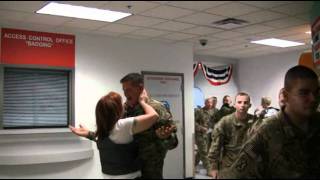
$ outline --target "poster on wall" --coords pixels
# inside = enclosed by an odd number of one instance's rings
[[[16,29],[2,28],[1,33],[1,56],[0,63],[2,64],[37,65],[41,65],[55,67],[59,67],[74,68],[75,64],[75,36],[73,35],[60,34],[52,33],[23,30]]]
[[[183,74],[175,73],[146,72],[142,72],[144,80],[145,87],[151,97],[156,100],[161,101],[166,107],[170,109],[173,119],[177,126],[177,137],[179,141],[178,145],[175,149],[168,151],[165,159],[164,166],[163,174],[165,179],[169,178],[172,179],[180,179],[184,178],[184,153],[184,113],[183,106],[184,108],[183,91]]]
[[[320,34],[320,17],[315,20],[315,21],[312,25],[311,30],[312,28],[312,42],[313,42],[312,46],[312,50],[313,54],[314,64],[317,69],[320,69],[320,42],[319,38]]]

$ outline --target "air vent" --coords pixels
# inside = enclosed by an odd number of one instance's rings
[[[244,20],[232,18],[228,18],[226,19],[225,19],[218,21],[212,23],[212,26],[224,29],[232,29],[247,25],[249,22]]]

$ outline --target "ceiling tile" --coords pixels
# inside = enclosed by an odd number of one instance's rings
[[[245,20],[252,24],[255,23],[259,23],[267,21],[274,20],[281,18],[286,17],[286,15],[279,13],[268,11],[258,11],[260,12],[256,12],[241,16],[237,17],[240,19]]]
[[[149,9],[159,6],[159,4],[157,3],[145,1],[107,1],[107,2],[103,8],[115,11],[128,12],[128,13],[137,14],[141,13]],[[132,7],[128,9],[128,5]]]
[[[172,21],[168,21],[168,22],[161,23],[157,25],[153,26],[153,28],[165,30],[174,31],[180,31],[184,29],[189,29],[187,28],[195,27],[195,25],[191,24],[176,22]]]
[[[286,36],[281,37],[286,40],[296,41],[303,40],[309,39],[310,42],[311,40],[311,35],[309,34],[304,33],[301,33],[297,34]]]
[[[165,43],[172,43],[176,41],[174,40],[164,39],[160,38],[154,38],[150,39],[152,40]]]
[[[214,7],[230,2],[231,1],[168,1],[168,3],[166,4],[173,6],[183,8],[194,10],[200,11]]]
[[[130,26],[126,25],[118,24],[112,24],[108,25],[97,30],[100,31],[114,32],[119,33],[127,33],[140,29],[139,27]]]
[[[173,40],[181,40],[193,38],[195,35],[180,33],[173,33],[160,37],[163,38]]]
[[[88,7],[99,8],[104,7],[102,6],[106,4],[106,1],[59,1],[58,3],[68,4],[80,6],[84,6]]]
[[[143,39],[147,39],[150,37],[146,36],[133,35],[129,34],[125,34],[120,36],[121,37],[133,39],[140,39],[138,40]]]
[[[310,12],[313,2],[311,1],[300,1],[300,3],[294,2],[296,3],[294,3],[273,8],[272,10],[277,12],[282,13],[289,15],[295,15],[304,13],[309,12]]]
[[[160,6],[142,13],[142,15],[148,16],[161,18],[168,19],[173,19],[188,15],[194,13],[194,11],[184,9],[168,6]]]
[[[66,27],[80,28],[90,30],[94,30],[104,26],[110,23],[98,21],[85,20],[81,19],[74,19],[71,21],[69,21],[62,25]]]
[[[58,27],[54,28],[54,32],[61,33],[73,34],[76,33],[84,33],[89,34],[92,32],[88,29],[76,28],[70,27],[66,27],[62,26],[64,27]]]
[[[195,14],[191,14],[193,15],[186,16],[182,18],[176,19],[178,21],[190,23],[194,24],[203,25],[211,26],[213,22],[220,20],[227,18],[226,17],[214,15],[206,13],[197,13]]]
[[[249,34],[253,34],[269,31],[274,30],[275,28],[263,25],[255,24],[257,25],[246,26],[246,27],[234,29],[233,31]]]
[[[271,21],[269,21],[262,24],[264,24],[268,26],[270,26],[276,28],[283,28],[299,25],[305,24],[306,22],[300,19],[298,19],[294,17],[285,17],[287,18],[282,18],[277,20]]]
[[[230,3],[216,7],[206,10],[206,12],[211,13],[217,15],[232,17],[234,17],[250,13],[257,11],[261,10],[260,9],[249,5],[242,4],[238,2],[234,2]]]
[[[296,18],[303,20],[306,22],[310,22],[311,16],[310,12],[306,13],[304,13],[295,15]]]
[[[35,14],[25,19],[25,22],[39,24],[50,25],[54,26],[58,26],[63,24],[73,19],[71,18],[58,16],[54,16],[41,14]]]
[[[142,29],[129,33],[132,35],[137,35],[141,36],[154,37],[160,36],[166,34],[170,33],[166,31],[155,30],[153,29]]]
[[[17,10],[15,11],[28,12],[33,13],[43,7],[47,2],[45,1],[0,1],[0,9]]]
[[[215,33],[223,31],[223,30],[215,28],[211,27],[213,28],[202,26],[198,26],[196,27],[180,31],[183,33],[186,33],[200,35],[206,35]]]
[[[268,9],[282,5],[287,4],[289,4],[293,2],[291,1],[240,1],[241,3],[254,6],[259,8]]]
[[[213,37],[215,37],[223,39],[232,39],[236,37],[242,36],[245,34],[243,33],[232,31],[222,31],[224,32],[220,32],[210,35]]]
[[[132,25],[137,26],[147,27],[158,24],[162,22],[164,22],[167,20],[156,18],[148,17],[136,15],[135,15],[124,18],[124,19],[117,21],[117,23],[122,24]]]
[[[107,31],[96,30],[98,31],[93,31],[91,32],[92,34],[103,35],[114,37],[118,37],[122,34],[124,33],[120,33]]]
[[[18,21],[22,21],[26,19],[28,17],[33,15],[34,14],[21,12],[16,11],[0,10],[0,20],[7,20]]]

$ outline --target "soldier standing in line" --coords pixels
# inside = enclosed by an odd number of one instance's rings
[[[217,114],[219,110],[219,109],[216,108],[217,102],[217,97],[213,96],[212,95],[213,101],[212,109],[211,112],[212,110],[212,115],[209,122],[208,138],[208,143],[206,144],[208,144],[207,148],[209,149],[207,151],[208,153],[211,146],[212,138],[212,132],[214,128],[215,124],[219,121],[215,118],[217,118]]]
[[[197,154],[196,155],[195,166],[198,165],[199,161],[201,160],[205,168],[208,170],[209,166],[208,159],[207,160],[208,146],[208,134],[209,126],[210,122],[213,117],[213,112],[214,114],[213,108],[213,104],[214,98],[210,97],[205,100],[205,105],[203,108],[197,109],[195,111],[195,138],[198,150]]]
[[[261,126],[245,144],[241,150],[237,159],[230,169],[224,171],[219,174],[219,178],[310,178],[320,178],[320,113],[315,111],[319,104],[319,91],[320,87],[316,73],[307,67],[301,66],[295,66],[287,71],[285,76],[283,96],[284,96],[284,105],[283,110],[276,115],[265,120]]]
[[[229,95],[225,95],[223,98],[223,104],[220,109],[216,114],[215,119],[218,121],[223,117],[232,113],[236,111],[236,110],[232,104],[232,100],[230,96]]]
[[[212,137],[213,141],[208,155],[209,160],[211,164],[211,169],[208,173],[209,176],[216,178],[219,170],[230,167],[236,158],[238,154],[241,147],[248,137],[247,136],[247,132],[253,123],[254,119],[253,115],[247,113],[250,107],[251,107],[250,98],[248,94],[242,92],[237,94],[235,104],[236,112],[229,115],[223,117],[216,125],[213,132]]]

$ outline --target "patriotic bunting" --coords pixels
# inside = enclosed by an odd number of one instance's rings
[[[202,65],[198,62],[197,61],[194,65],[193,63],[193,67],[194,77],[197,73],[199,68],[199,65]]]
[[[223,66],[215,67],[209,67],[201,63],[200,63],[196,62],[198,63],[193,64],[194,77],[197,74],[198,68],[201,68],[205,77],[209,82],[211,84],[215,86],[223,85],[224,84],[228,83],[231,77],[232,73],[232,65]]]

